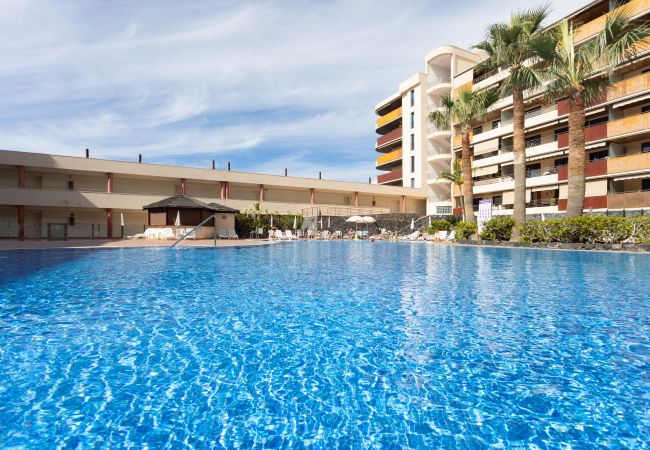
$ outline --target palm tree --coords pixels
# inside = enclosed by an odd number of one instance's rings
[[[610,77],[617,65],[634,57],[641,42],[650,36],[650,27],[632,22],[627,8],[623,7],[612,12],[607,17],[604,29],[592,39],[577,46],[575,40],[575,29],[565,20],[559,23],[553,31],[553,37],[539,47],[538,52],[548,63],[546,71],[550,81],[546,89],[547,99],[552,100],[560,98],[568,98],[569,114],[568,122],[569,135],[568,199],[566,213],[566,217],[577,217],[583,214],[585,191],[585,108],[604,96],[611,83]]]
[[[524,92],[542,86],[542,74],[537,66],[530,63],[539,59],[536,49],[540,46],[535,42],[544,38],[543,22],[548,16],[550,9],[548,5],[538,7],[513,13],[508,23],[493,24],[488,27],[485,40],[474,46],[488,53],[488,58],[478,65],[478,70],[490,71],[497,70],[508,71],[508,75],[501,83],[499,91],[503,95],[513,94],[513,140],[514,162],[514,201],[513,216],[517,225],[514,229],[511,240],[519,241],[518,227],[524,224],[526,217],[526,182]]]
[[[458,187],[459,191],[461,194],[461,208],[463,211],[463,221],[464,219],[463,185],[463,173],[462,169],[461,160],[455,159],[453,163],[452,171],[440,173],[438,179],[441,180],[447,180],[451,182]]]
[[[472,155],[470,144],[470,136],[472,129],[483,121],[489,107],[495,103],[498,98],[497,91],[493,89],[475,90],[466,89],[460,91],[455,99],[450,95],[441,96],[441,103],[444,109],[443,111],[434,111],[429,114],[429,119],[442,129],[449,129],[452,123],[457,124],[460,130],[461,142],[462,147],[461,156],[464,185],[462,197],[465,221],[476,224],[473,205]]]

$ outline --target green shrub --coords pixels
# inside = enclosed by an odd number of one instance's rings
[[[509,241],[511,236],[512,231],[516,223],[514,218],[510,216],[504,216],[500,217],[496,217],[487,221],[483,226],[482,232],[480,236],[481,240],[486,240]]]
[[[265,211],[264,213],[254,210],[246,211],[235,215],[235,228],[237,233],[241,236],[247,236],[252,231],[262,227],[265,232],[270,229],[271,216],[273,216],[273,226],[282,230],[293,229],[294,217],[297,223],[297,228],[301,228],[303,219],[302,215],[284,214],[275,213],[271,214]]]
[[[565,218],[542,221],[527,221],[521,229],[521,242],[538,242],[547,243],[551,242],[568,243],[584,243],[588,244],[601,243],[611,244],[616,243],[631,243],[650,244],[650,216],[624,217],[596,216],[583,216],[569,219]]]
[[[454,228],[456,235],[456,239],[468,239],[477,232],[477,225],[464,221],[459,221]]]
[[[427,228],[427,232],[430,234],[434,234],[439,231],[448,231],[452,228],[451,227],[452,224],[448,221],[444,219],[439,219],[435,220],[431,220],[431,227]]]

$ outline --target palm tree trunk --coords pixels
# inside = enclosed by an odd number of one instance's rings
[[[581,216],[583,212],[585,195],[585,170],[586,160],[584,128],[585,122],[585,115],[584,106],[579,92],[569,97],[569,115],[568,119],[569,127],[569,151],[568,174],[568,193],[567,208],[565,217],[569,218]]]
[[[513,135],[514,169],[514,194],[513,217],[516,223],[511,236],[511,241],[518,242],[520,237],[520,233],[517,227],[523,226],[526,219],[526,165],[525,154],[524,101],[522,89],[514,85],[513,90]]]
[[[465,213],[465,221],[476,224],[476,220],[473,208],[473,185],[471,161],[470,140],[469,133],[463,131],[462,138],[462,149],[461,154],[463,177],[463,206]]]

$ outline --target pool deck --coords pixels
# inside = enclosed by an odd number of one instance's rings
[[[170,240],[147,240],[143,239],[131,240],[87,240],[83,239],[75,240],[61,241],[31,240],[22,241],[14,240],[0,240],[0,250],[29,249],[83,248],[132,248],[155,247],[168,247],[172,245],[174,241]],[[269,245],[271,241],[264,239],[234,239],[232,240],[217,240],[217,247],[236,247]],[[212,239],[207,240],[184,240],[177,246],[188,247],[213,247],[214,243]]]

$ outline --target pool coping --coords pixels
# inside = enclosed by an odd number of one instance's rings
[[[112,240],[92,241],[85,240],[73,241],[42,241],[38,240],[30,241],[0,240],[0,251],[17,250],[71,250],[69,249],[81,250],[85,249],[94,250],[133,249],[161,249],[170,248],[173,243],[172,241],[155,242],[147,241]],[[217,248],[221,249],[228,248],[239,248],[264,246],[274,244],[282,241],[256,240],[251,240],[245,239],[241,240],[217,241]],[[213,240],[210,239],[203,242],[192,241],[180,243],[175,249],[188,249],[195,248],[199,249],[214,248]],[[148,242],[144,245],[138,245],[142,242]]]

